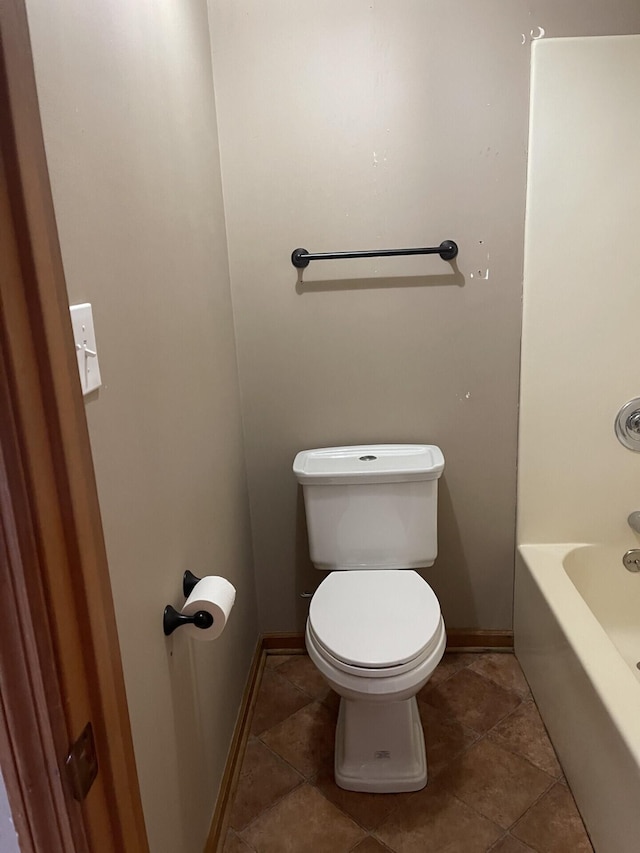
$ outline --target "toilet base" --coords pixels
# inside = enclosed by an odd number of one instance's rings
[[[424,735],[415,696],[405,700],[394,702],[371,702],[341,698],[335,741],[335,780],[339,787],[352,791],[382,793],[394,793],[416,791],[423,788],[427,781],[427,767]]]

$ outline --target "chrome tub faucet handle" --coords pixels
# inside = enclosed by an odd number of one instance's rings
[[[629,515],[627,520],[629,525],[635,532],[640,534],[640,511],[634,511]]]

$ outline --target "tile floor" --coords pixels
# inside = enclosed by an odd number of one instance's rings
[[[429,782],[424,791],[408,794],[381,795],[345,792],[333,782],[332,753],[338,702],[306,655],[268,655],[251,724],[251,730],[230,815],[223,853],[425,853],[589,853],[593,850],[517,660],[511,653],[447,654],[418,698],[427,743]]]

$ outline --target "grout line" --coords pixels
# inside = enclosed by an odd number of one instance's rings
[[[506,830],[484,853],[490,853],[495,850],[502,841],[510,835],[509,830]]]
[[[386,844],[376,835],[374,830],[367,830],[368,834],[367,837],[371,838],[375,841],[382,847],[384,851],[389,851],[389,853],[398,853],[395,851]],[[349,853],[356,850],[359,845],[362,844],[365,839],[363,839],[356,843],[355,847],[352,847]]]
[[[482,736],[484,737],[488,735],[515,713],[517,711],[522,707],[523,702],[522,700],[519,704],[507,712],[501,717],[488,729],[484,732]]]
[[[524,700],[521,700],[519,704],[508,711],[493,724],[490,728],[483,732],[480,732],[472,726],[459,719],[452,714],[449,717],[457,723],[463,726],[473,732],[477,735],[477,740],[484,738],[513,713],[522,705]],[[434,709],[446,715],[446,713],[443,709],[431,704],[426,696],[420,700]]]
[[[263,746],[273,755],[277,758],[285,763],[289,767],[295,771],[301,777],[303,781],[307,781],[312,778],[319,771],[317,771],[309,776],[306,776],[302,771],[297,768],[281,755],[264,742],[260,736],[256,736]]]
[[[454,792],[443,786],[443,789],[445,793],[452,797],[465,808],[468,809],[483,820],[490,823],[503,833],[496,841],[495,844],[510,831],[510,828],[505,829],[494,820],[488,817],[473,806],[465,801]]]
[[[331,688],[328,688],[330,692],[323,697],[317,696],[301,687],[287,676],[281,673],[280,676],[287,681],[299,692],[310,699],[309,704],[316,702],[322,705],[330,711],[331,709],[327,702],[327,701],[334,692]],[[279,670],[278,669],[270,671],[274,672]]]
[[[508,687],[498,681],[487,674],[479,672],[473,668],[472,672],[492,685],[511,695],[516,696],[521,702],[531,701],[533,697],[529,688],[525,693],[520,688]],[[474,664],[472,663],[466,668],[469,668]]]
[[[307,690],[299,686],[293,681],[285,675],[281,675],[281,677],[288,681],[291,685],[306,696],[307,696],[313,701],[319,701],[321,702],[324,701],[315,696]],[[277,669],[273,671],[278,671]]]
[[[558,779],[554,779],[547,787],[530,805],[508,828],[508,832],[511,832],[522,819],[547,795],[554,786],[561,781]]]
[[[310,697],[314,701],[318,701],[324,704],[324,702],[327,696],[320,698],[297,684],[285,674],[279,673],[281,677],[288,681],[290,684],[305,695]],[[295,656],[309,658],[307,652],[301,652]],[[279,671],[281,667],[277,667],[271,671]],[[330,687],[329,690],[332,692]]]
[[[533,767],[549,777],[549,784],[541,793],[516,819],[512,824],[505,828],[481,812],[474,806],[464,800],[456,794],[456,792],[444,785],[444,790],[464,806],[472,811],[485,820],[488,820],[501,830],[503,830],[503,835],[495,841],[496,845],[507,833],[510,833],[512,828],[540,801],[559,780],[552,777],[540,769],[528,762]],[[476,745],[487,736],[488,732],[479,738],[472,746]],[[456,756],[449,764],[456,760],[460,756]],[[517,756],[526,760],[523,756]]]
[[[534,768],[545,774],[556,781],[560,779],[564,778],[564,773],[556,754],[553,745],[547,735],[553,753],[557,760],[561,770],[561,776],[555,776],[535,763],[525,755],[508,745],[501,742],[497,743],[492,740],[490,742],[521,759],[525,761]],[[523,700],[521,703],[509,712],[492,726],[482,737],[486,737],[491,734],[494,730],[518,711],[528,700]]]
[[[273,674],[277,674],[279,678],[283,679],[286,681],[300,693],[313,699],[314,697],[309,693],[305,690],[301,688],[285,675],[280,672],[281,667],[277,667],[275,668],[269,668],[269,672]],[[267,669],[265,666],[265,670]]]
[[[265,663],[265,668],[273,672],[277,671],[285,662],[285,655],[272,655],[276,658],[282,658],[277,665],[269,665]],[[272,656],[270,653],[266,653],[267,659]]]
[[[555,785],[564,782],[572,793],[564,775],[558,778],[551,777],[549,774],[534,765],[523,756],[519,754],[513,753],[527,761],[533,767],[549,777],[549,784],[513,822],[508,828],[503,830],[503,833],[487,851],[489,853],[502,840],[508,835],[512,835],[512,831],[523,818],[548,794]],[[500,829],[504,829],[493,820],[473,806],[462,799],[453,791],[446,787],[445,791],[464,806],[472,811],[485,820],[488,820]],[[580,817],[585,830],[588,834],[581,815]],[[483,740],[487,733],[478,739]],[[477,741],[470,746],[477,744],[480,741]],[[519,841],[518,836],[512,836]],[[455,761],[459,756],[451,760]]]
[[[443,657],[448,655],[453,656],[459,654],[473,654],[474,659],[470,660],[438,682],[432,685],[432,689],[437,689],[440,685],[444,684],[464,670],[469,668],[475,663],[478,658],[482,657],[488,653],[482,652],[466,652],[450,651],[445,653]],[[508,690],[501,685],[486,676],[482,675],[474,670],[472,670],[474,674],[491,681],[495,685],[508,692],[514,692]],[[431,683],[429,679],[427,685]]]
[[[266,657],[283,658],[276,666],[268,667],[272,669],[277,669],[286,662],[284,658],[292,657],[306,656],[307,655],[306,651],[299,649],[265,649]]]
[[[372,830],[364,826],[356,820],[353,816],[346,812],[331,800],[310,780],[317,776],[317,772],[309,777],[303,777],[298,784],[275,801],[268,807],[264,809],[257,815],[239,832],[231,827],[232,831],[239,835],[247,830],[262,817],[272,811],[281,802],[305,784],[314,789],[325,801],[362,830],[369,836],[372,834]],[[353,849],[366,839],[359,839]],[[246,839],[241,839],[247,843]],[[386,845],[382,845],[387,849]]]
[[[406,804],[417,795],[421,791],[411,792],[403,792],[409,795],[407,800],[402,803],[397,803],[384,818],[378,827],[374,828],[365,826],[359,819],[352,814],[346,811],[340,806],[331,800],[315,785],[314,785],[320,794],[335,808],[359,827],[364,830],[367,834],[383,845],[385,849],[389,849],[387,845],[383,843],[377,835],[379,828],[385,824],[389,819],[401,806]]]
[[[304,698],[308,700],[306,704],[286,716],[281,720],[269,727],[258,732],[251,731],[251,725],[259,704],[259,692],[263,682],[262,676],[257,688],[257,699],[253,709],[249,723],[249,736],[259,737],[266,732],[274,728],[284,722],[296,713],[316,700],[307,693],[299,688],[283,675],[278,676],[285,681],[299,693]],[[273,675],[277,674],[277,670],[270,669],[269,672]],[[262,675],[267,671],[265,666]]]
[[[245,839],[240,836],[240,833],[233,829],[230,830],[236,838],[240,839],[243,844],[253,853],[257,853],[256,848],[252,845]]]
[[[295,786],[274,801],[268,806],[263,809],[250,821],[240,830],[238,830],[233,827],[230,828],[238,835],[240,835],[245,832],[254,824],[264,816],[271,812],[274,808],[291,794],[298,790],[303,785],[308,783],[307,779],[303,777]],[[242,840],[248,843],[244,838]]]

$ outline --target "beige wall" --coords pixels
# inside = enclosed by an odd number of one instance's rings
[[[543,27],[548,36],[639,31],[640,9],[636,0],[597,3],[502,0],[398,0],[304,3],[287,0],[209,0],[231,276],[237,332],[257,581],[263,629],[300,629],[306,609],[298,594],[322,578],[309,565],[299,493],[290,470],[299,448],[376,441],[439,443],[445,453],[446,468],[440,491],[440,557],[425,574],[437,592],[449,627],[509,628],[511,620],[515,503],[516,441],[530,40]],[[457,267],[433,258],[316,263],[310,266],[300,287],[288,257],[298,245],[314,251],[437,244],[448,237],[461,245]]]
[[[613,421],[621,405],[640,394],[637,333],[640,298],[637,273],[640,268],[640,162],[637,154],[640,131],[640,36],[605,39],[556,40],[535,45],[526,237],[519,472],[518,541],[525,543],[556,542],[626,543],[627,548],[638,547],[638,539],[626,524],[628,514],[640,508],[640,455],[624,448],[614,436]]]
[[[86,403],[104,525],[144,809],[152,853],[200,853],[205,839],[258,628],[256,613],[233,327],[229,287],[206,8],[204,0],[157,0],[153,4],[116,0],[29,0],[28,5],[45,136],[70,302],[92,301],[104,387]],[[222,573],[237,586],[237,602],[224,635],[214,644],[191,644],[179,631],[166,641],[160,625],[165,604],[181,605],[181,575],[187,567],[197,574]]]

